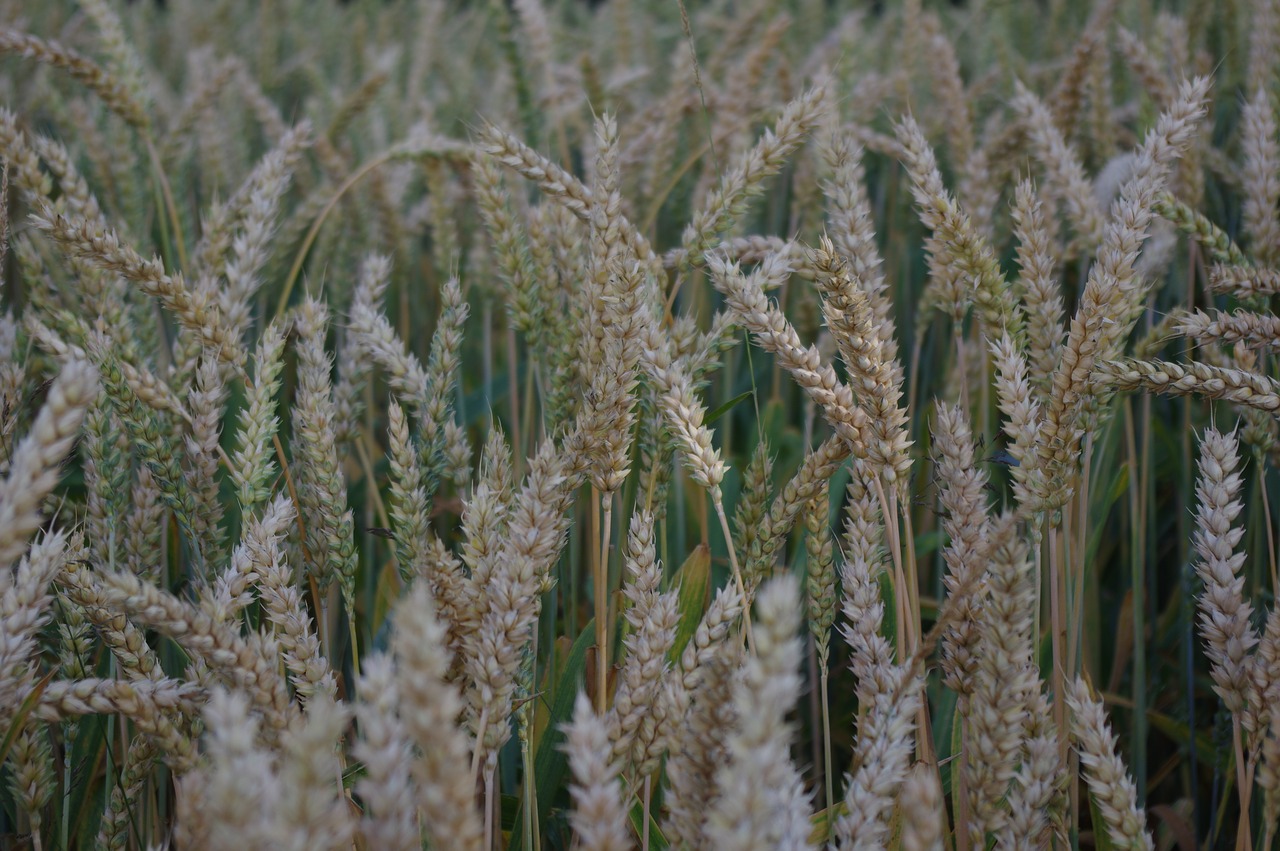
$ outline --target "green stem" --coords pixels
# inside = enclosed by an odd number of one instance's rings
[[[827,652],[819,652],[821,709],[823,744],[824,772],[827,818],[827,826],[831,825],[834,812],[834,800],[832,770],[833,766],[830,723]]]
[[[712,494],[714,508],[718,517],[728,552],[733,575],[744,605],[743,622],[745,635],[750,652],[754,657],[756,650],[750,616],[750,601],[739,565],[734,546],[730,528],[718,488]]]
[[[592,510],[592,523],[593,539],[598,543],[593,549],[596,557],[593,579],[595,594],[595,617],[597,672],[597,712],[603,715],[607,707],[607,675],[609,664],[607,649],[608,633],[608,553],[612,514],[612,493],[600,495],[597,509]]]
[[[399,156],[402,152],[394,148],[374,158],[352,173],[342,185],[337,189],[313,222],[296,254],[294,261],[284,283],[274,316],[278,318],[282,315],[287,307],[290,296],[311,247],[315,241],[324,222],[342,197],[364,177],[380,166]]]
[[[143,138],[156,176],[157,185],[161,196],[162,208],[166,214],[172,231],[172,241],[176,251],[179,270],[187,271],[187,258],[183,231],[169,181],[163,167],[158,153],[150,136],[144,134]],[[165,218],[161,217],[162,233],[168,241],[165,225]]]
[[[1139,470],[1139,476],[1130,476],[1129,485],[1130,498],[1131,594],[1133,617],[1133,698],[1131,760],[1139,802],[1144,799],[1146,782],[1146,662],[1145,639],[1145,507],[1143,480],[1146,476],[1145,457],[1147,446],[1145,442],[1141,458],[1137,449],[1132,401],[1126,398],[1125,402],[1127,447],[1132,470]]]

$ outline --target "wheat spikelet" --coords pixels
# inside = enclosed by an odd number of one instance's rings
[[[776,496],[748,550],[745,571],[747,580],[752,588],[774,571],[776,557],[807,504],[850,455],[848,443],[837,434],[830,437],[806,455],[799,468]]]
[[[1166,109],[1174,98],[1174,91],[1164,72],[1160,68],[1159,61],[1137,35],[1122,26],[1117,28],[1118,44],[1120,51],[1159,109]]]
[[[145,132],[150,123],[143,105],[136,98],[127,81],[122,81],[79,53],[59,43],[42,39],[8,27],[0,28],[0,51],[14,53],[63,70],[98,96],[104,104],[129,124]]]
[[[762,522],[767,515],[769,498],[772,488],[772,459],[766,439],[760,439],[757,443],[749,463],[745,468],[742,492],[735,510],[733,543],[736,551],[747,554],[744,569],[747,575],[751,575],[751,559],[749,555],[759,540]]]
[[[295,319],[295,327],[299,335],[299,386],[293,413],[294,430],[302,437],[302,454],[295,462],[302,513],[306,519],[308,570],[323,590],[337,580],[348,609],[352,604],[357,561],[354,548],[353,515],[347,504],[345,480],[339,466],[334,425],[336,414],[332,396],[331,361],[324,344],[328,323],[327,311],[322,304],[308,298],[303,302]]]
[[[22,812],[29,821],[34,835],[39,835],[43,822],[43,810],[54,793],[57,783],[54,773],[52,752],[47,732],[30,725],[14,736],[9,759],[12,765],[8,784]]]
[[[1107,724],[1102,704],[1091,696],[1090,689],[1082,679],[1077,679],[1067,699],[1072,709],[1071,734],[1079,754],[1084,774],[1112,841],[1116,847],[1138,851],[1152,851],[1154,844],[1145,823],[1145,814],[1137,805],[1133,783],[1116,752],[1116,742]]]
[[[482,132],[481,151],[537,184],[545,194],[579,218],[589,223],[601,201],[578,179],[536,152],[510,134],[491,125]],[[644,236],[624,217],[617,220],[626,245],[647,268],[656,272],[661,269],[661,262]]]
[[[991,523],[987,516],[984,488],[988,477],[974,465],[973,438],[967,418],[961,409],[939,406],[934,422],[935,465],[942,489],[941,501],[947,515],[942,525],[950,540],[943,554],[948,568],[944,581],[948,592],[948,605],[955,612],[955,621],[942,637],[942,664],[947,684],[962,695],[969,696],[975,684],[978,659],[974,652],[979,633],[978,610],[984,593],[983,584],[991,548]]]
[[[659,592],[662,567],[655,554],[652,514],[636,513],[629,527],[624,562],[629,580],[623,591],[631,605],[625,616],[632,632],[624,641],[626,654],[610,710],[605,718],[614,759],[628,759],[635,764],[644,760],[642,749],[634,747],[637,731],[659,697],[659,689],[666,670],[666,658],[675,638],[677,614],[677,596],[672,592]]]
[[[1092,375],[1098,362],[1105,359],[1136,318],[1132,306],[1141,290],[1135,286],[1134,265],[1141,242],[1147,235],[1157,198],[1167,180],[1174,160],[1188,147],[1198,122],[1205,113],[1209,81],[1201,78],[1183,84],[1173,106],[1165,113],[1139,149],[1134,177],[1127,183],[1113,209],[1111,220],[1104,231],[1097,262],[1092,268],[1053,379],[1038,446],[1048,484],[1045,492],[1037,495],[1045,509],[1061,506],[1072,492],[1077,448],[1084,433],[1082,418],[1085,405],[1093,391]]]
[[[885,358],[897,367],[897,344],[887,282],[880,268],[882,261],[878,252],[870,203],[865,189],[861,153],[837,127],[831,126],[822,137],[820,151],[825,164],[832,174],[823,184],[824,195],[828,203],[828,232],[838,254],[850,264],[852,273],[870,300],[875,318],[873,325],[880,339]],[[809,259],[805,251],[805,258],[791,258],[796,274],[806,277],[815,277],[816,270],[806,269]],[[748,257],[738,257],[737,263],[749,262]],[[755,259],[763,259],[763,251],[757,251]]]
[[[569,790],[574,804],[570,820],[581,847],[593,851],[623,851],[632,847],[626,826],[627,818],[619,792],[617,780],[619,769],[611,747],[608,723],[605,719],[595,715],[586,693],[579,693],[575,703],[573,721],[567,728],[565,746],[574,780]]]
[[[678,266],[682,262],[697,262],[719,234],[726,230],[745,211],[747,203],[764,179],[778,172],[791,152],[796,149],[813,127],[819,123],[825,111],[826,89],[820,85],[806,91],[784,108],[774,128],[766,132],[756,145],[742,154],[741,158],[727,168],[721,179],[720,184],[701,210],[695,213],[682,235],[681,246],[671,257]]]
[[[970,799],[970,838],[977,846],[987,834],[999,834],[1007,817],[1001,805],[1015,771],[1030,696],[1039,690],[1039,680],[1033,660],[1032,631],[1035,603],[1035,590],[1026,546],[1018,538],[1014,515],[1004,514],[992,524],[989,597],[978,615],[977,666],[966,731],[968,750],[964,767]]]
[[[271,323],[263,332],[254,351],[254,383],[248,394],[248,402],[241,414],[241,423],[235,447],[231,454],[232,466],[229,472],[236,485],[242,513],[249,513],[270,496],[269,483],[275,471],[270,442],[278,431],[279,421],[275,413],[275,395],[280,386],[279,377],[284,365],[282,357],[285,340],[283,329],[276,323]]]
[[[8,476],[0,486],[0,565],[11,565],[26,549],[28,539],[40,525],[42,504],[58,482],[59,466],[69,453],[89,405],[96,394],[96,371],[87,362],[74,360],[67,363],[51,386],[45,403],[28,434],[16,448]]]
[[[163,679],[128,682],[117,680],[83,679],[75,682],[57,681],[47,684],[41,693],[34,712],[35,716],[45,721],[56,722],[71,716],[94,713],[119,714],[129,718],[160,747],[176,771],[181,772],[191,768],[195,757],[195,743],[168,718],[165,710],[174,710],[189,718],[196,716],[204,702],[204,689],[198,685]]]
[[[309,706],[303,724],[293,726],[282,735],[277,785],[279,789],[278,802],[272,809],[276,842],[293,844],[297,847],[337,849],[349,846],[355,827],[353,814],[342,788],[340,755],[337,746],[349,716],[347,708],[326,698],[319,698]]]
[[[806,611],[810,633],[814,636],[820,668],[825,668],[829,657],[830,632],[837,613],[837,601],[836,572],[831,531],[829,524],[830,502],[828,483],[824,483],[816,495],[810,499],[805,509],[806,545]]]
[[[1172,396],[1201,395],[1207,398],[1225,400],[1264,412],[1273,413],[1280,409],[1280,384],[1266,376],[1227,367],[1219,367],[1197,362],[1182,364],[1160,361],[1143,361],[1129,360],[1099,364],[1098,376],[1120,390],[1143,389]]]
[[[129,846],[132,814],[141,803],[155,763],[158,750],[147,737],[140,735],[131,740],[121,771],[119,783],[113,787],[103,813],[97,839],[99,846],[114,851],[125,851]]]
[[[816,347],[804,347],[800,342],[799,336],[777,307],[770,304],[765,294],[767,282],[783,280],[788,270],[782,257],[776,255],[749,276],[743,275],[740,269],[712,256],[708,261],[714,284],[726,297],[729,306],[761,347],[775,356],[782,367],[787,370],[814,401],[821,406],[825,417],[847,443],[854,454],[862,458],[870,448],[863,432],[869,425],[867,412],[855,404],[850,388],[839,379],[834,369],[824,363]]]
[[[1230,712],[1242,721],[1248,705],[1251,649],[1258,643],[1258,636],[1250,624],[1252,606],[1242,597],[1243,577],[1238,575],[1245,561],[1245,552],[1235,552],[1244,530],[1234,525],[1244,506],[1238,497],[1243,479],[1236,469],[1239,464],[1238,445],[1234,434],[1226,435],[1208,428],[1201,439],[1200,475],[1197,484],[1197,530],[1193,539],[1199,558],[1195,567],[1205,586],[1199,601],[1201,631],[1207,641],[1215,687]],[[1249,720],[1244,720],[1246,728],[1253,727]]]
[[[1269,295],[1280,291],[1280,271],[1265,269],[1257,269],[1247,265],[1214,264],[1210,269],[1209,279],[1211,288],[1216,292],[1236,294],[1240,298]]]
[[[849,371],[851,383],[863,400],[870,417],[874,439],[870,443],[868,460],[884,473],[887,482],[895,482],[908,472],[910,464],[909,449],[911,444],[906,431],[907,411],[899,404],[902,394],[901,375],[891,362],[875,324],[870,301],[863,291],[863,286],[856,283],[846,262],[836,256],[834,244],[825,237],[815,255],[815,264],[820,272],[819,283],[824,295],[823,314]]]
[[[359,830],[365,841],[395,851],[408,851],[422,847],[410,775],[412,754],[405,726],[399,715],[400,696],[394,663],[387,656],[376,656],[365,660],[359,685],[361,704],[356,710],[361,729],[361,738],[353,751],[366,767],[366,774],[357,785],[357,791],[366,804]]]
[[[1009,816],[997,839],[998,848],[1025,851],[1043,847],[1051,829],[1057,829],[1065,805],[1067,774],[1060,757],[1059,735],[1051,720],[1051,707],[1042,693],[1037,692],[1028,703],[1021,765],[1014,777],[1008,796]]]
[[[901,844],[902,851],[940,851],[943,847],[945,823],[945,810],[942,799],[942,793],[937,776],[930,766],[919,763],[912,770],[902,785],[899,794],[899,807],[904,811]]]
[[[844,799],[847,812],[838,819],[835,826],[836,846],[843,851],[856,851],[881,847],[887,836],[895,792],[908,775],[915,715],[920,703],[920,677],[910,666],[890,665],[884,671],[883,682],[887,688],[871,696],[871,702],[859,725],[855,744],[854,771],[849,779]]]
[[[717,771],[719,794],[708,816],[707,838],[715,847],[729,849],[807,848],[811,805],[800,778],[788,755],[790,731],[783,719],[798,690],[801,644],[796,634],[800,616],[798,589],[795,581],[788,577],[768,582],[757,596],[756,655],[748,660],[743,678],[734,689],[734,703],[738,721],[726,740],[726,760]]]
[[[666,768],[668,788],[672,796],[662,826],[663,832],[674,842],[683,842],[691,848],[706,845],[708,809],[718,792],[717,769],[726,759],[726,739],[736,720],[733,699],[733,677],[740,654],[727,647],[725,654],[707,655],[697,668],[698,674],[692,688],[674,684],[669,687],[667,702],[673,705],[665,711],[679,715],[670,722],[673,728]]]
[[[1203,247],[1215,262],[1239,265],[1247,265],[1248,261],[1244,253],[1235,243],[1230,236],[1191,205],[1176,198],[1172,194],[1162,193],[1156,200],[1153,209],[1163,218],[1188,235]]]
[[[190,652],[199,656],[212,668],[223,673],[231,682],[251,696],[255,707],[275,730],[280,730],[287,726],[296,709],[289,701],[284,682],[277,669],[278,663],[265,654],[274,655],[274,647],[259,636],[246,639],[226,624],[167,593],[130,575],[106,571],[98,573],[107,605],[130,612],[137,623],[153,627],[174,639]]]
[[[483,831],[473,798],[474,781],[469,775],[469,743],[458,722],[463,702],[452,686],[443,682],[448,666],[444,626],[435,616],[435,605],[424,583],[416,583],[397,607],[392,647],[396,660],[400,697],[399,714],[410,740],[420,749],[413,761],[414,799],[435,842],[447,841],[455,847],[475,851],[482,847]]]
[[[1018,464],[1013,469],[1014,491],[1021,513],[1034,513],[1037,502],[1035,495],[1044,489],[1043,474],[1036,451],[1036,441],[1041,419],[1040,407],[1031,388],[1027,363],[1018,351],[1012,339],[1006,333],[990,347],[997,371],[996,387],[1000,410],[1008,419],[1003,428],[1008,439],[1006,446],[1009,454]]]
[[[1263,791],[1263,827],[1267,845],[1274,839],[1280,820],[1280,711],[1275,710],[1280,697],[1280,610],[1273,608],[1267,615],[1265,627],[1259,640],[1250,670],[1252,681],[1249,691],[1249,712],[1257,720],[1251,741],[1260,744],[1255,781]]]
[[[500,571],[493,577],[488,590],[488,605],[481,618],[473,656],[468,661],[468,675],[480,695],[481,714],[471,720],[478,737],[484,726],[484,739],[476,744],[489,759],[496,758],[496,750],[510,735],[506,724],[515,690],[514,677],[520,663],[520,652],[531,636],[529,632],[537,618],[547,572],[563,545],[567,521],[564,515],[571,490],[578,477],[569,475],[564,460],[557,456],[549,442],[532,461],[530,472],[512,507],[507,536],[499,555]]]
[[[1064,310],[1056,272],[1056,253],[1052,246],[1051,234],[1033,185],[1027,181],[1021,181],[1015,189],[1015,200],[1012,212],[1014,231],[1019,243],[1017,253],[1021,273],[1017,282],[1021,290],[1027,321],[1027,353],[1033,382],[1039,390],[1047,387],[1057,362],[1062,343]]]
[[[0,719],[10,726],[23,699],[33,686],[35,673],[30,664],[32,657],[38,650],[38,633],[51,620],[50,605],[54,599],[49,588],[69,557],[67,536],[62,533],[53,533],[36,541],[14,571],[7,568],[0,572],[0,699]]]
[[[157,655],[147,643],[145,634],[122,613],[112,611],[105,605],[106,601],[101,588],[88,571],[65,571],[58,577],[62,592],[66,598],[81,608],[102,641],[112,652],[124,676],[130,680],[163,678],[164,674]]]
[[[1274,266],[1280,254],[1280,223],[1276,218],[1275,207],[1280,198],[1280,147],[1277,143],[1277,129],[1274,113],[1266,89],[1260,88],[1246,103],[1242,116],[1242,142],[1245,158],[1243,176],[1247,192],[1243,210],[1245,228],[1250,237],[1251,252],[1262,266]]]
[[[46,204],[38,206],[35,224],[73,255],[106,272],[116,273],[139,284],[145,293],[161,300],[198,339],[229,363],[238,364],[244,361],[243,348],[232,338],[208,292],[190,289],[180,273],[168,274],[159,259],[144,260],[136,250],[121,241],[117,233],[100,221],[95,222],[78,216],[63,216]]]
[[[912,179],[913,192],[923,222],[934,234],[937,246],[930,254],[939,255],[947,267],[972,279],[972,291],[963,296],[964,301],[975,304],[987,335],[993,338],[1006,329],[1017,340],[1024,336],[1023,319],[988,241],[973,227],[972,222],[945,188],[932,150],[914,119],[908,115],[897,126],[895,131],[904,149],[904,162]]]
[[[704,423],[705,407],[695,398],[693,381],[684,362],[673,359],[670,345],[660,337],[658,328],[651,323],[643,339],[644,349],[643,355],[648,373],[658,395],[658,402],[667,428],[683,449],[685,462],[695,482],[709,493],[713,502],[720,503],[720,486],[726,472],[720,451],[712,445],[712,432]]]
[[[1181,335],[1195,338],[1201,342],[1231,345],[1239,343],[1272,351],[1280,350],[1280,318],[1267,314],[1239,310],[1230,314],[1221,311],[1207,312],[1200,310],[1191,310],[1175,316],[1172,330]]]

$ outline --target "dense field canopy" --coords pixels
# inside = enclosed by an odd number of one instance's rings
[[[0,846],[45,849],[802,849],[1272,849],[1280,818],[1280,476],[1280,135],[1280,15],[1273,0],[836,3],[822,0],[350,0],[0,0]]]

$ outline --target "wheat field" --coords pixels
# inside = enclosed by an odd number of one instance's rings
[[[1275,0],[828,3],[824,0],[138,0],[0,0],[0,848],[53,849],[727,849],[1252,851],[1280,847],[1280,575],[1276,542],[1280,500],[1280,194],[1280,11]]]

